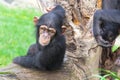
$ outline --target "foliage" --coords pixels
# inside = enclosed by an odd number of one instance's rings
[[[100,80],[106,80],[107,77],[110,77],[114,79],[115,80],[120,80],[120,77],[118,77],[117,73],[109,71],[109,70],[100,69],[100,71],[103,71],[101,72],[106,74],[104,76],[98,75],[93,75],[96,77],[100,78]]]
[[[120,46],[120,34],[116,39],[114,45],[112,47],[112,52],[115,52]]]
[[[39,16],[41,15],[39,11],[31,8],[27,9],[16,8],[12,8],[1,5],[0,6],[0,67],[4,66],[10,63],[14,57],[26,54],[28,47],[33,43],[35,43],[35,35],[34,33],[35,31],[33,23],[33,17],[35,16]]]

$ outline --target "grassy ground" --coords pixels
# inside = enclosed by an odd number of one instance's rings
[[[40,11],[36,11],[33,9],[27,9],[11,8],[0,5],[0,67],[2,67],[12,62],[12,59],[17,56],[24,55],[26,54],[28,48],[31,44],[35,43],[35,28],[32,21],[33,21],[33,17],[36,16],[41,16]]]

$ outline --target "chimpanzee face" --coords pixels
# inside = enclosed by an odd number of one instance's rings
[[[39,43],[43,46],[45,46],[49,44],[51,40],[55,35],[56,33],[56,29],[49,27],[48,27],[45,25],[41,25],[39,29]]]
[[[46,46],[50,44],[52,44],[53,41],[58,37],[62,34],[63,34],[66,28],[61,25],[63,25],[64,17],[62,16],[65,16],[64,11],[65,10],[61,11],[64,13],[59,14],[59,11],[55,9],[55,10],[52,11],[42,15],[40,18],[34,17],[34,20],[33,20],[35,24],[37,32],[36,30],[36,42],[40,44],[40,46]]]

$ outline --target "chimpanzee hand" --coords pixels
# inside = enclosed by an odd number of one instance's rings
[[[99,45],[105,47],[109,47],[113,45],[108,41],[104,40],[100,34],[99,36],[95,36],[96,40],[98,44]]]

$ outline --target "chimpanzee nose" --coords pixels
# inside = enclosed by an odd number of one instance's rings
[[[48,37],[49,34],[46,32],[44,33],[44,37]]]

